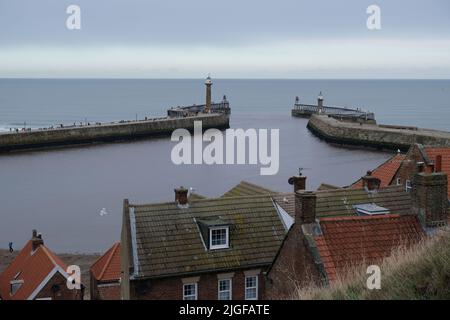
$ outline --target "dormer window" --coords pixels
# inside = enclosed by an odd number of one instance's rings
[[[229,227],[227,226],[225,227],[212,227],[209,229],[210,235],[209,237],[210,241],[210,250],[230,248],[229,247]]]
[[[10,295],[13,296],[20,288],[23,285],[24,281],[22,280],[14,280],[10,281]]]
[[[201,238],[206,250],[211,250],[228,249],[230,246],[230,227],[233,225],[228,221],[219,216],[220,217],[203,217],[199,219],[194,219],[198,226],[200,233]]]

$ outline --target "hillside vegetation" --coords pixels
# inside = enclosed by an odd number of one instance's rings
[[[408,249],[400,248],[394,252],[391,257],[387,258],[380,264],[381,272],[381,289],[368,290],[366,283],[367,279],[366,269],[351,269],[346,276],[327,288],[321,288],[314,286],[298,289],[293,295],[293,299],[335,299],[339,300],[358,299],[450,299],[450,229],[442,230],[438,235],[423,241],[417,245]]]

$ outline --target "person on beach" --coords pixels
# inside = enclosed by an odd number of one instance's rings
[[[13,242],[9,242],[9,252],[12,253],[13,253],[14,249],[13,248]]]

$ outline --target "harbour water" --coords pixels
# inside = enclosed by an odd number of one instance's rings
[[[49,247],[58,252],[102,252],[120,237],[122,200],[127,197],[132,202],[172,201],[174,187],[181,185],[195,188],[196,192],[208,196],[218,196],[243,179],[280,191],[289,191],[288,178],[303,166],[309,188],[315,188],[322,182],[339,185],[349,184],[387,159],[391,154],[384,152],[339,148],[320,141],[306,129],[306,119],[291,118],[290,113],[296,94],[305,103],[314,103],[319,91],[324,92],[325,104],[362,108],[374,112],[380,123],[410,125],[450,131],[450,80],[218,80],[213,84],[213,100],[220,101],[225,93],[232,107],[231,128],[280,128],[280,171],[275,176],[260,176],[257,165],[201,165],[175,166],[169,158],[174,143],[167,138],[14,154],[0,156],[0,247],[6,247],[11,240],[19,248],[29,237],[33,228],[42,232]],[[203,80],[22,80],[2,79],[0,83],[0,127],[4,129],[27,126],[34,128],[88,121],[93,122],[114,121],[165,115],[168,107],[204,102]]]

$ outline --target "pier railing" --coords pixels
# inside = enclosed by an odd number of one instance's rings
[[[374,113],[364,111],[360,109],[355,109],[344,107],[334,107],[324,106],[320,107],[317,105],[312,105],[296,103],[294,106],[292,114],[299,116],[309,116],[313,114],[321,114],[328,115],[335,118],[348,119],[363,119],[367,121],[374,121],[375,117]]]
[[[175,107],[168,110],[168,117],[183,117],[194,114],[200,113],[204,111],[206,107],[206,104],[202,104],[200,105],[195,105],[179,107]],[[230,114],[231,110],[228,101],[225,100],[218,103],[212,103],[210,109],[210,113],[217,113]]]

